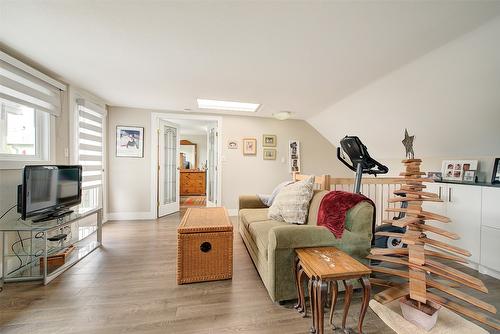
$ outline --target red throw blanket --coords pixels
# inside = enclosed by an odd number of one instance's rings
[[[330,230],[334,234],[337,239],[341,238],[345,227],[345,218],[348,211],[359,203],[365,201],[371,203],[375,210],[375,205],[370,199],[363,195],[341,191],[331,191],[323,197],[319,208],[317,224],[319,226],[324,226]]]

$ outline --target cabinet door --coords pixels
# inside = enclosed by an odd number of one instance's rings
[[[442,215],[446,216],[446,209],[447,205],[446,204],[447,198],[446,196],[448,192],[448,188],[446,184],[434,183],[425,183],[426,187],[423,191],[434,193],[438,195],[444,202],[425,202],[422,204],[423,210]],[[441,227],[441,226],[435,225]]]
[[[482,229],[481,252],[481,265],[486,267],[500,272],[500,241],[500,230],[483,226]]]
[[[486,226],[498,229],[500,229],[500,188],[488,187],[482,187],[482,226]]]
[[[472,256],[468,259],[472,262],[479,263],[480,258],[481,210],[481,187],[468,185],[448,185],[446,197],[446,214],[453,222],[446,224],[442,224],[442,228],[457,233],[461,238],[458,240],[449,240],[450,244],[463,248],[471,252]]]

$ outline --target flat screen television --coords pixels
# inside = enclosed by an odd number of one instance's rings
[[[78,165],[33,165],[24,167],[23,174],[23,184],[18,186],[18,210],[23,220],[33,217],[38,217],[32,221],[41,221],[55,218],[73,212],[68,209],[73,206],[81,203],[82,185],[82,166]]]

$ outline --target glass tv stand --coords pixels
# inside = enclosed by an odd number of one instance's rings
[[[46,285],[65,271],[102,245],[102,208],[80,211],[76,209],[73,213],[58,218],[41,222],[34,222],[30,220],[21,220],[18,213],[11,213],[0,220],[0,232],[3,232],[3,246],[2,275],[4,282],[12,282],[41,280]]]

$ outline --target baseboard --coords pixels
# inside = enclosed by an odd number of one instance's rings
[[[107,220],[109,221],[126,220],[150,220],[155,219],[157,218],[153,215],[149,211],[147,212],[122,212],[108,213],[107,216]]]
[[[238,216],[238,209],[227,209],[229,217],[230,216]]]
[[[500,279],[500,272],[486,267],[484,266],[479,266],[479,272],[482,274],[488,275],[497,279]]]

